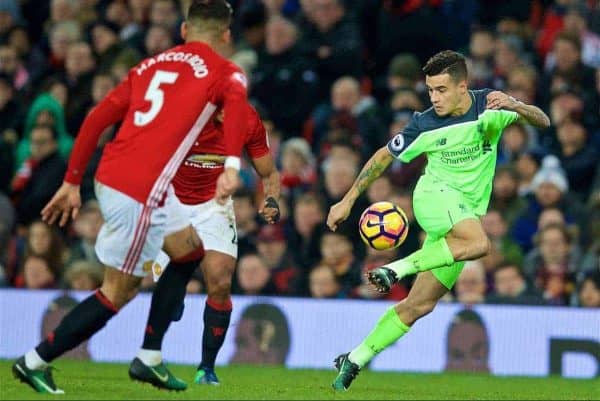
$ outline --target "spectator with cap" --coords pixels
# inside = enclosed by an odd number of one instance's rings
[[[506,262],[497,267],[493,274],[493,291],[486,297],[485,302],[492,304],[529,305],[543,305],[544,302],[540,292],[534,287],[529,284],[526,279],[518,264]]]
[[[281,223],[262,226],[257,234],[257,246],[258,254],[263,258],[269,269],[272,281],[278,295],[297,295],[301,291],[303,278],[300,270],[296,265],[290,251],[287,247],[285,232]]]

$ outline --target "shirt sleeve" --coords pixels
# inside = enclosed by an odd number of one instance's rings
[[[388,151],[396,158],[404,162],[409,162],[424,151],[417,146],[414,146],[416,141],[420,134],[420,130],[417,125],[417,113],[415,113],[406,127],[401,132],[396,135],[388,142],[387,147]]]
[[[503,131],[506,127],[514,122],[519,118],[519,114],[515,111],[503,110],[486,110],[485,115],[484,121],[485,127],[485,131],[488,137],[493,143],[497,143]]]
[[[119,85],[109,92],[107,96],[97,105],[91,110],[84,120],[75,141],[68,165],[64,180],[72,184],[79,185],[82,181],[85,170],[96,148],[100,135],[110,126],[122,120],[125,116],[129,107],[131,90],[130,79],[126,78]]]
[[[238,71],[234,71],[226,76],[224,84],[222,87],[221,94],[223,101],[224,118],[223,125],[225,149],[226,156],[240,157],[243,148],[248,127],[248,121],[247,112],[248,108],[247,101],[247,88],[246,78],[242,72]]]
[[[251,109],[250,108],[249,113],[248,139],[245,145],[248,155],[253,159],[257,159],[269,153],[269,149],[266,129],[265,128],[258,114],[255,110]]]

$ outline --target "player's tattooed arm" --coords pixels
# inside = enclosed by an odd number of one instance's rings
[[[522,102],[518,102],[518,105],[513,109],[518,113],[520,117],[519,119],[539,128],[548,128],[551,123],[549,117],[540,109],[536,106],[532,105],[528,105]]]
[[[519,119],[536,127],[541,128],[548,128],[551,123],[549,117],[539,108],[533,105],[528,105],[501,91],[493,91],[487,95],[487,103],[486,108],[494,110],[503,109],[510,110],[519,113]]]
[[[384,146],[377,151],[367,162],[364,166],[359,175],[345,197],[353,201],[357,199],[369,186],[377,178],[384,172],[394,159],[392,155],[388,150],[386,146]]]

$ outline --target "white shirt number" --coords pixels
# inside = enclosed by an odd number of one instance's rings
[[[155,118],[162,108],[164,101],[164,91],[160,88],[161,84],[173,84],[178,77],[179,73],[157,70],[154,75],[149,85],[144,98],[147,101],[152,102],[149,110],[145,112],[137,111],[134,114],[134,124],[139,127],[147,125]]]

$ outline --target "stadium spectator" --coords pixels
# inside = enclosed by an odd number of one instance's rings
[[[67,131],[72,132],[77,132],[92,101],[91,96],[92,79],[94,74],[95,60],[92,51],[91,46],[85,42],[76,42],[68,46],[65,61],[65,69],[64,74],[59,75],[60,79],[65,83],[68,91],[68,98],[64,107],[67,123]]]
[[[467,61],[469,70],[469,84],[473,87],[487,87],[492,84],[493,68],[493,61],[495,49],[495,37],[492,31],[484,28],[480,28],[472,31],[470,38],[468,57]]]
[[[298,39],[298,30],[293,23],[281,16],[277,16],[269,19],[266,25],[265,38],[265,45],[258,55],[258,64],[252,72],[251,96],[269,110],[269,114],[277,128],[283,132],[283,139],[298,135],[301,131],[303,122],[310,113],[311,107],[315,105],[317,90],[324,84],[319,81],[316,73],[314,61],[300,53],[297,43]],[[290,104],[289,99],[295,99]],[[286,107],[280,106],[286,103]]]
[[[518,216],[527,208],[527,202],[518,195],[519,177],[515,169],[510,166],[505,166],[497,169],[494,179],[492,196],[490,202],[490,207],[499,211],[510,228],[512,227]]]
[[[291,138],[282,143],[281,166],[281,181],[282,193],[293,201],[301,194],[310,189],[316,181],[315,159],[311,151],[310,146],[304,138]]]
[[[93,48],[98,58],[98,67],[97,71],[104,73],[109,71],[114,63],[125,60],[133,60],[133,64],[137,63],[142,58],[137,50],[130,48],[119,42],[119,26],[106,20],[100,20],[93,23],[88,29],[91,35]]]
[[[578,296],[579,305],[583,307],[596,308],[600,308],[600,273],[597,271],[590,273],[586,275],[581,284],[579,289]]]
[[[348,296],[342,291],[341,286],[334,271],[330,266],[323,264],[318,264],[310,271],[309,278],[309,288],[310,296],[314,298],[344,298]]]
[[[580,123],[567,121],[558,126],[557,133],[558,139],[561,145],[561,150],[559,156],[562,166],[566,173],[569,184],[570,192],[575,195],[582,203],[587,200],[591,190],[590,182],[592,182],[598,168],[598,162],[599,154],[593,146],[589,146],[587,131]]]
[[[125,1],[112,1],[106,6],[105,16],[107,20],[119,26],[120,30],[119,36],[122,41],[127,41],[141,31],[141,25],[136,23],[134,20],[133,13],[130,5]]]
[[[373,153],[385,140],[385,128],[381,120],[379,107],[373,97],[361,94],[360,83],[354,78],[347,75],[334,81],[331,89],[330,102],[315,108],[311,118],[314,123],[313,141],[320,149],[320,145],[327,136],[327,131],[332,128],[334,118],[343,113],[347,114],[352,120],[364,146],[360,148],[363,156]]]
[[[384,104],[388,102],[391,96],[399,90],[403,89],[415,91],[420,99],[423,99],[424,95],[423,75],[421,70],[421,66],[418,59],[412,53],[399,53],[392,58],[388,66],[387,74],[383,75],[374,82],[374,95]]]
[[[498,89],[503,90],[507,88],[507,83],[509,72],[514,68],[524,65],[524,62],[522,57],[523,49],[522,39],[515,35],[509,34],[507,35],[502,35],[497,38],[495,44],[493,76],[492,79],[493,86]]]
[[[66,169],[66,163],[58,151],[58,134],[51,125],[37,125],[31,130],[29,143],[31,151],[29,159],[25,160],[17,172],[11,184],[12,196],[18,212],[20,224],[27,225],[38,217],[42,209],[60,186]]]
[[[343,293],[350,293],[356,287],[362,283],[361,274],[361,267],[358,259],[353,253],[354,246],[350,236],[341,230],[334,232],[326,230],[321,234],[320,242],[321,264],[328,266],[332,269]]]
[[[57,288],[57,280],[56,273],[51,268],[47,260],[41,256],[29,255],[24,260],[22,268],[22,278],[24,287],[30,289],[46,289]]]
[[[97,200],[88,200],[82,207],[78,215],[73,223],[73,230],[78,237],[70,247],[70,261],[84,260],[90,262],[100,263],[95,251],[95,245],[97,237],[103,222],[103,218]]]
[[[369,201],[371,203],[386,201],[390,198],[393,188],[390,179],[387,175],[382,175],[375,180],[367,190],[366,194]]]
[[[299,45],[302,53],[308,58],[317,62],[317,71],[320,81],[316,101],[325,101],[335,80],[341,76],[348,75],[359,78],[362,72],[361,51],[362,41],[358,26],[348,13],[342,0],[314,0],[310,2],[301,3],[309,24],[304,25]],[[307,12],[304,7],[313,8]]]
[[[16,151],[16,167],[19,168],[22,164],[31,154],[30,136],[33,129],[36,125],[50,125],[56,133],[56,137],[59,154],[65,159],[69,156],[73,143],[73,138],[67,133],[63,107],[59,103],[54,97],[47,93],[43,93],[35,98],[27,113],[22,139],[19,142]]]
[[[0,45],[0,73],[6,74],[12,78],[12,85],[15,90],[23,90],[30,80],[30,76],[15,48],[7,45]]]
[[[536,149],[529,149],[518,155],[513,164],[517,173],[518,181],[518,195],[522,197],[531,194],[533,191],[531,186],[533,179],[541,166],[543,156],[542,152]]]
[[[50,74],[59,73],[64,70],[64,63],[67,51],[69,45],[77,41],[81,40],[81,29],[79,24],[72,20],[65,20],[52,25],[52,26],[49,30],[49,41],[50,47],[48,57],[48,64],[45,73]]]
[[[466,262],[462,271],[456,282],[455,291],[456,300],[461,303],[468,305],[483,303],[485,299],[486,291],[486,282],[485,269],[483,265],[479,260]]]
[[[581,255],[578,249],[573,243],[573,238],[564,225],[550,224],[540,230],[536,236],[536,248],[527,255],[523,267],[525,273],[528,278],[536,283],[536,286],[542,290],[544,298],[549,304],[568,305],[570,296],[574,289],[575,274],[579,271],[579,264]]]
[[[256,235],[259,229],[256,205],[254,194],[253,192],[247,189],[243,189],[236,191],[233,196],[234,204],[234,210],[236,221],[236,227],[238,247],[238,255],[242,256],[252,251],[256,251]]]
[[[323,222],[326,216],[322,199],[315,194],[309,192],[298,197],[295,202],[293,212],[293,226],[291,231],[287,238],[288,242],[288,246],[294,255],[295,261],[300,267],[307,268],[317,262],[319,257],[319,252],[314,236],[315,230],[320,223]]]
[[[498,266],[495,270],[493,276],[494,289],[486,298],[484,302],[494,304],[510,304],[533,305],[543,305],[544,303],[540,293],[528,283],[518,265],[513,263],[505,263]]]
[[[66,288],[79,291],[91,291],[100,287],[104,272],[101,264],[83,260],[78,260],[69,265],[66,269],[64,275],[64,283]]]
[[[254,253],[248,253],[240,258],[238,263],[236,280],[238,288],[233,292],[243,295],[273,295],[277,292],[271,280],[271,273],[269,268],[262,257]]]
[[[523,261],[523,255],[520,248],[508,235],[508,227],[501,213],[494,209],[489,209],[487,213],[482,218],[482,226],[490,241],[490,250],[487,255],[480,259],[484,266],[488,279],[488,283],[491,283],[492,276],[495,270],[503,261],[507,261],[516,265],[520,266]]]
[[[152,56],[158,54],[174,46],[173,40],[171,34],[167,26],[161,25],[152,25],[147,31],[145,36],[144,45],[145,55]]]
[[[585,5],[574,5],[569,7],[564,17],[564,31],[570,33],[579,37],[581,44],[581,59],[584,64],[592,68],[596,68],[600,67],[600,36],[598,33],[591,31],[588,27],[587,19],[589,15],[589,11]],[[555,62],[554,54],[550,53],[546,58],[545,63],[545,68],[551,68]]]
[[[501,140],[501,145],[499,146],[498,157],[498,164],[513,163],[521,153],[525,152],[529,147],[529,139],[527,131],[523,125],[516,123],[514,123],[505,128]]]
[[[263,258],[270,271],[271,278],[276,290],[276,294],[281,295],[296,295],[299,289],[301,277],[301,272],[296,265],[290,251],[287,248],[285,232],[281,223],[267,225],[261,227],[256,237],[258,254]]]
[[[0,190],[0,265],[6,266],[7,260],[7,256],[9,242],[16,219],[15,211],[8,197]],[[3,274],[3,278],[5,278],[6,274]]]

